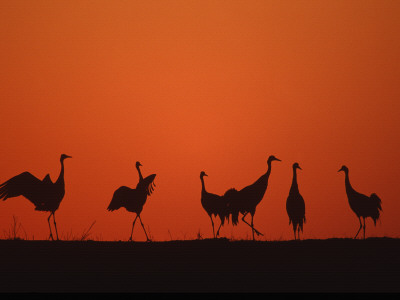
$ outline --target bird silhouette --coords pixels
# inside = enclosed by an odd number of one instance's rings
[[[35,205],[35,210],[50,212],[48,219],[50,234],[49,239],[54,240],[52,233],[50,221],[51,216],[53,216],[53,220],[56,233],[57,240],[59,240],[55,216],[55,212],[58,208],[65,194],[64,171],[64,160],[72,157],[65,154],[62,154],[60,158],[61,170],[57,181],[53,184],[48,173],[42,181],[28,172],[24,172],[12,178],[0,185],[0,199],[6,200],[13,197],[23,196]]]
[[[348,200],[350,207],[357,216],[360,222],[360,226],[354,238],[356,239],[362,227],[363,228],[364,234],[364,240],[365,238],[365,234],[366,226],[365,219],[369,217],[373,219],[375,227],[380,215],[380,211],[382,211],[381,203],[381,199],[373,192],[369,197],[354,190],[350,184],[349,175],[349,170],[344,164],[338,172],[344,171],[345,175],[345,184],[346,192]],[[362,217],[364,221],[364,225],[362,225],[361,219]]]
[[[201,197],[201,202],[202,206],[209,216],[212,224],[213,234],[214,238],[218,237],[220,229],[223,225],[225,221],[229,217],[229,213],[227,209],[227,205],[226,198],[206,191],[204,181],[204,176],[208,176],[203,170],[200,174],[200,178],[202,186]],[[216,234],[215,233],[214,225],[213,216],[219,217],[221,222]]]
[[[140,216],[144,205],[147,199],[147,196],[151,195],[153,191],[155,186],[154,181],[156,174],[152,174],[143,179],[140,169],[141,163],[136,161],[136,167],[139,174],[139,181],[135,189],[130,188],[125,186],[122,186],[115,191],[113,195],[112,199],[107,209],[110,211],[116,210],[122,207],[124,207],[127,211],[136,213],[136,216],[133,222],[132,227],[131,233],[129,241],[132,241],[132,238],[134,226],[138,217],[146,236],[148,242],[150,241]]]
[[[293,176],[292,183],[286,203],[286,210],[289,217],[289,226],[292,222],[293,227],[294,237],[296,241],[296,229],[297,231],[298,239],[300,239],[300,229],[303,233],[303,225],[306,221],[305,214],[305,205],[304,200],[299,191],[297,180],[297,176],[296,169],[302,170],[297,162],[293,164]]]
[[[271,154],[269,157],[267,162],[268,168],[267,172],[263,175],[251,185],[245,187],[239,191],[233,188],[227,191],[224,195],[227,199],[229,210],[229,214],[232,215],[232,224],[237,226],[239,213],[243,214],[242,221],[252,228],[252,234],[253,240],[255,239],[254,232],[258,235],[264,235],[254,228],[254,217],[257,206],[263,198],[265,193],[268,186],[268,182],[271,171],[271,165],[272,161],[282,161]],[[249,212],[251,216],[251,222],[250,224],[244,219]]]

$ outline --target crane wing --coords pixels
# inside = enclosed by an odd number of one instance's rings
[[[111,201],[107,209],[107,210],[112,211],[116,210],[124,206],[127,200],[131,198],[131,195],[133,190],[131,188],[124,186],[119,187],[114,193]]]
[[[300,193],[293,193],[295,194],[290,193],[287,199],[286,206],[286,208],[290,221],[294,221],[299,222],[297,221],[303,220],[305,223],[305,203],[303,198]]]
[[[299,202],[299,213],[302,218],[304,222],[306,222],[305,211],[305,203],[303,198],[299,193],[299,197],[301,200]]]
[[[140,190],[144,189],[146,191],[147,195],[152,195],[150,194],[154,191],[155,183],[154,185],[154,180],[156,176],[156,174],[152,174],[141,180],[140,180],[136,187],[136,189]]]
[[[0,185],[0,199],[5,200],[12,197],[23,196],[32,202],[33,204],[38,205],[40,202],[47,185],[51,184],[51,181],[49,177],[43,181],[40,180],[28,172],[24,172],[12,178]]]
[[[47,184],[51,184],[52,182],[50,178],[50,176],[51,175],[47,174],[42,181],[43,183]]]

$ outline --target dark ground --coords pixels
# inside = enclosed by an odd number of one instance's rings
[[[0,292],[304,292],[400,292],[400,239],[382,238],[371,238],[366,240],[335,239],[321,240],[257,242],[250,241],[206,240],[157,242],[78,242],[22,241],[0,240]]]

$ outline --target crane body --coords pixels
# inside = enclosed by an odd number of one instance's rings
[[[294,237],[296,241],[296,230],[297,232],[297,238],[300,239],[300,229],[303,233],[303,225],[306,221],[305,214],[305,204],[304,200],[299,191],[297,177],[296,169],[301,169],[298,163],[293,163],[293,176],[292,183],[286,203],[286,209],[289,219],[289,226],[291,223],[293,227]]]
[[[268,182],[271,171],[271,165],[272,161],[281,161],[281,160],[272,155],[268,158],[267,165],[268,163],[268,168],[267,172],[260,177],[251,185],[247,186],[240,190],[232,189],[228,190],[225,194],[229,207],[230,214],[232,215],[232,222],[235,226],[238,222],[238,217],[240,212],[243,216],[242,217],[242,221],[246,224],[252,228],[252,234],[253,240],[255,239],[254,232],[258,235],[264,235],[254,228],[254,217],[256,210],[257,205],[260,203],[264,196],[268,186]],[[249,224],[245,219],[246,215],[250,213],[251,217],[251,223]]]
[[[107,210],[112,211],[117,210],[123,207],[130,212],[136,213],[136,216],[133,222],[132,227],[131,233],[129,241],[133,241],[132,240],[133,231],[136,220],[139,219],[145,234],[148,242],[150,240],[148,236],[140,216],[147,199],[147,196],[151,195],[153,191],[155,186],[154,181],[156,174],[152,174],[143,179],[140,169],[141,163],[137,161],[136,165],[139,175],[139,181],[135,189],[130,188],[125,186],[122,186],[115,191],[112,198]]]
[[[13,197],[23,196],[36,206],[34,210],[50,212],[48,219],[50,234],[49,238],[54,240],[52,233],[50,222],[51,215],[53,219],[57,240],[59,240],[55,216],[55,212],[59,207],[62,200],[65,194],[64,169],[64,160],[72,157],[65,154],[62,154],[60,158],[61,170],[57,181],[53,184],[48,173],[42,181],[28,172],[24,172],[12,178],[0,185],[0,199],[6,200]]]
[[[376,226],[376,222],[380,217],[380,212],[382,211],[381,200],[374,192],[369,197],[365,195],[358,192],[351,186],[349,176],[349,170],[346,166],[342,166],[342,167],[338,172],[344,171],[345,175],[345,185],[346,193],[350,207],[359,219],[360,226],[354,238],[355,240],[363,227],[364,234],[364,240],[365,236],[366,224],[365,219],[369,217],[374,221],[374,225]],[[360,221],[362,217],[364,224]]]
[[[200,177],[202,185],[201,198],[201,202],[202,206],[206,212],[210,216],[213,232],[214,238],[218,237],[221,228],[224,224],[225,220],[228,219],[229,215],[226,199],[222,196],[207,192],[205,187],[204,180],[204,176],[208,176],[203,170],[200,174]],[[215,232],[214,225],[213,216],[219,217],[221,222],[216,234]]]

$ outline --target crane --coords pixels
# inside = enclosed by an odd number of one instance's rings
[[[136,168],[139,174],[139,181],[135,189],[130,188],[125,186],[122,186],[115,191],[112,198],[107,210],[112,211],[117,210],[123,206],[127,211],[136,213],[136,216],[133,222],[132,227],[131,233],[129,241],[133,241],[132,240],[133,231],[135,223],[138,218],[141,224],[147,239],[147,241],[150,241],[140,216],[144,205],[147,199],[147,196],[151,195],[153,191],[155,186],[154,181],[156,174],[152,174],[143,179],[140,169],[141,163],[137,161],[136,164]]]
[[[348,200],[350,207],[359,219],[360,226],[354,238],[356,239],[362,227],[364,234],[364,240],[365,238],[365,234],[366,226],[365,219],[369,217],[373,219],[375,227],[376,226],[376,222],[380,217],[380,211],[382,211],[381,200],[374,192],[369,197],[354,190],[350,183],[349,176],[349,169],[344,164],[338,172],[344,171],[345,175],[345,184],[346,192]],[[364,225],[362,225],[361,219],[363,217]]]
[[[229,215],[227,208],[227,204],[224,197],[211,193],[207,192],[205,188],[204,180],[203,176],[208,176],[203,170],[200,174],[200,178],[202,186],[201,197],[201,202],[202,206],[209,216],[211,220],[214,238],[218,237],[221,226],[223,226],[225,219],[228,219]],[[212,216],[219,217],[221,222],[216,234],[215,235],[214,222]]]
[[[297,180],[297,176],[296,169],[302,170],[297,162],[292,165],[293,171],[293,176],[292,183],[286,203],[286,209],[289,219],[289,226],[292,222],[294,234],[295,241],[296,239],[296,229],[298,232],[298,239],[300,239],[300,230],[303,231],[303,225],[306,221],[305,214],[305,204],[304,200],[299,191]]]
[[[257,205],[261,202],[268,186],[268,182],[271,171],[271,165],[272,161],[282,161],[273,155],[270,155],[267,161],[268,168],[267,172],[260,177],[254,183],[250,185],[245,187],[239,191],[233,188],[227,191],[224,196],[227,197],[228,207],[229,205],[229,211],[232,216],[232,222],[235,226],[238,222],[238,217],[239,213],[243,214],[242,221],[252,228],[252,232],[253,240],[255,240],[254,233],[258,235],[264,235],[254,228],[254,217]],[[244,219],[249,212],[251,216],[251,222],[250,224]]]
[[[50,220],[51,216],[53,216],[53,221],[56,233],[57,240],[59,240],[55,216],[55,212],[58,208],[65,194],[64,171],[64,160],[72,157],[65,154],[62,154],[60,158],[61,170],[57,181],[53,183],[50,178],[49,174],[46,175],[42,181],[28,172],[24,172],[12,178],[0,185],[0,199],[6,200],[13,197],[23,196],[35,205],[35,210],[40,211],[50,212],[48,219],[50,234],[49,239],[54,240],[51,227]]]

